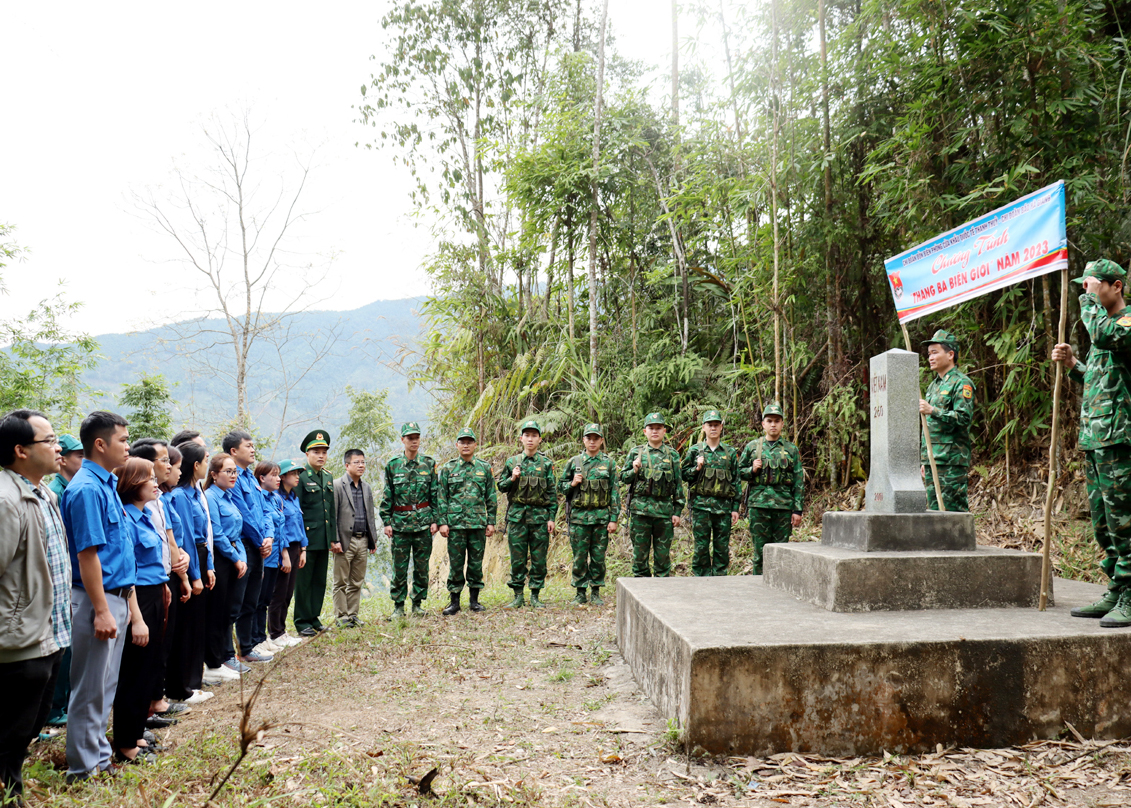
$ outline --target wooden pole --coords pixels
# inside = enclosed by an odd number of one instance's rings
[[[1044,514],[1044,530],[1042,552],[1042,564],[1041,587],[1039,599],[1039,610],[1044,611],[1047,606],[1049,587],[1051,580],[1051,565],[1050,561],[1052,509],[1054,500],[1057,465],[1056,451],[1059,435],[1060,398],[1063,374],[1063,363],[1056,362],[1049,458],[1049,467]],[[1061,274],[1061,307],[1058,331],[1058,344],[1066,341],[1066,322],[1068,303],[1068,269],[1064,268]]]
[[[932,443],[929,434],[926,416],[920,413],[921,425],[927,451],[928,459],[932,474],[939,511],[946,511],[945,505],[941,491],[941,486],[934,456]],[[901,322],[901,327],[905,342],[906,350],[912,351],[911,341],[905,324]],[[920,390],[920,399],[923,394]]]

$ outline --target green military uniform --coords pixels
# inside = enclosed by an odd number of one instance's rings
[[[592,456],[586,452],[569,459],[558,482],[558,491],[571,503],[568,528],[573,559],[572,568],[572,586],[579,591],[575,602],[585,603],[585,589],[590,586],[593,591],[593,602],[601,606],[599,591],[605,584],[607,548],[609,540],[608,525],[617,521],[620,508],[617,471],[614,461],[603,450]],[[603,436],[599,424],[591,423],[584,428],[583,437],[591,435]],[[579,472],[583,478],[580,485],[574,487],[573,478]]]
[[[82,445],[80,441],[72,435],[66,434],[59,437],[59,442],[61,449],[61,456],[65,456],[76,451],[82,451]],[[67,486],[68,482],[61,473],[56,473],[48,484],[48,488],[55,493],[58,503],[61,503],[63,492]]]
[[[490,464],[476,457],[469,462],[457,457],[444,465],[439,472],[437,486],[438,522],[448,527],[447,547],[450,567],[447,588],[458,610],[459,595],[466,584],[471,591],[473,608],[478,602],[478,592],[484,588],[482,567],[485,549],[487,526],[495,523],[497,511],[497,498]],[[468,438],[477,440],[473,430],[465,429],[459,433],[457,440]]]
[[[954,367],[941,376],[936,375],[928,387],[924,398],[936,411],[926,418],[945,508],[949,512],[968,512],[968,474],[971,461],[971,444],[970,429],[975,403],[976,386],[970,378]],[[921,437],[921,462],[925,472],[928,506],[932,510],[939,510],[934,485],[934,479],[927,453],[925,437]],[[922,345],[939,344],[958,355],[959,343],[954,335],[944,330],[937,330],[931,339],[923,341]]]
[[[548,522],[554,519],[558,504],[552,460],[540,451],[529,457],[525,452],[508,458],[497,478],[498,491],[508,494],[508,505],[506,518],[511,567],[511,576],[508,585],[517,593],[513,605],[520,605],[529,569],[529,585],[532,594],[531,605],[540,605],[539,594],[545,584],[549,537]],[[528,420],[520,428],[520,433],[528,429],[542,431],[536,421]],[[512,476],[515,467],[522,469],[516,481]]]
[[[684,492],[680,474],[680,457],[677,451],[666,445],[654,449],[648,444],[633,448],[629,453],[621,473],[621,482],[629,486],[628,507],[633,553],[633,577],[651,577],[654,572],[649,560],[654,561],[655,577],[668,577],[671,573],[670,553],[674,535],[672,517],[681,515],[685,504]],[[661,413],[650,413],[645,420],[644,427],[654,424],[667,425]],[[638,457],[641,461],[641,469],[637,473],[633,463]]]
[[[804,472],[799,451],[793,443],[782,438],[772,442],[763,436],[748,442],[739,460],[741,480],[749,481],[747,502],[753,551],[753,575],[762,575],[764,546],[769,543],[788,542],[792,533],[791,516],[802,514],[804,497]],[[770,415],[782,416],[782,410],[778,404],[768,404],[763,417]],[[753,462],[759,458],[763,461],[759,471],[753,472]]]
[[[1079,447],[1085,454],[1086,483],[1095,539],[1106,555],[1100,566],[1110,580],[1108,593],[1096,604],[1072,610],[1074,616],[1103,618],[1101,625],[1111,627],[1131,626],[1131,395],[1131,309],[1125,308],[1111,316],[1093,292],[1080,295],[1081,318],[1092,341],[1086,364],[1078,361],[1069,372],[1069,377],[1084,384],[1079,441]],[[1113,281],[1121,280],[1126,288],[1127,275],[1116,263],[1102,259],[1087,265],[1084,275]]]
[[[411,597],[415,608],[427,598],[432,541],[431,524],[437,524],[439,496],[435,460],[419,452],[412,461],[403,454],[395,456],[386,464],[384,492],[380,508],[380,516],[384,524],[393,528],[391,547],[393,563],[393,577],[390,587],[390,597],[397,609],[401,609],[408,593],[407,585],[408,567],[411,559],[413,568]],[[401,427],[401,437],[420,433],[419,424],[410,421]]]
[[[692,571],[695,576],[727,575],[729,566],[729,541],[732,523],[731,512],[737,512],[741,493],[739,457],[737,450],[722,442],[714,450],[704,441],[691,446],[683,461],[681,471],[683,480],[688,483],[689,505],[695,549],[692,562]],[[723,420],[718,410],[707,410],[702,423]],[[705,462],[702,468],[698,468],[698,460],[702,456]]]
[[[320,616],[325,596],[329,558],[329,547],[337,536],[336,514],[332,475],[325,470],[315,471],[307,464],[302,469],[296,489],[308,543],[306,565],[297,570],[294,599],[294,624],[298,632],[308,629],[323,630]],[[302,453],[314,448],[329,447],[329,435],[323,430],[313,430],[300,445]]]

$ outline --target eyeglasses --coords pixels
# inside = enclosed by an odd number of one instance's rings
[[[58,436],[52,435],[42,439],[30,441],[24,445],[30,445],[42,443],[52,445],[58,445],[59,443]]]
[[[240,469],[236,468],[234,469],[221,469],[219,473],[236,475]]]

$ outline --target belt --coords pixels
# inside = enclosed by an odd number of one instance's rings
[[[106,595],[111,595],[125,599],[127,600],[134,587],[130,587],[122,587],[114,589],[108,589],[104,590]]]
[[[396,512],[413,512],[425,509],[430,507],[430,502],[426,502],[410,505],[394,506],[393,511]]]
[[[353,531],[351,535],[352,538],[368,538],[368,531]]]

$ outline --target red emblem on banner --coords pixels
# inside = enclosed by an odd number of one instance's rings
[[[889,275],[889,281],[892,286],[894,296],[897,301],[901,299],[903,294],[903,284],[898,271]]]

